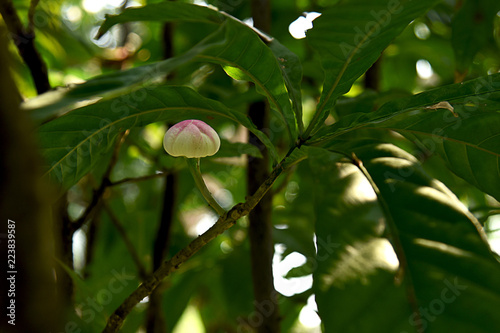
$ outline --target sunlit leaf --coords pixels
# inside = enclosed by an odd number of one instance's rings
[[[108,17],[101,30],[105,31],[118,22],[142,21],[142,20],[166,22],[172,20],[194,21],[225,24],[224,28],[212,37],[218,39],[224,38],[225,42],[204,52],[198,56],[199,60],[217,63],[223,66],[228,74],[237,80],[249,80],[256,85],[257,91],[267,97],[272,108],[278,112],[286,125],[292,142],[297,138],[297,126],[286,87],[288,87],[294,105],[294,109],[299,115],[301,111],[300,94],[300,82],[301,74],[300,65],[297,56],[276,41],[270,43],[271,49],[265,45],[261,39],[262,35],[255,30],[238,20],[226,14],[222,14],[209,8],[185,4],[177,2],[166,2],[159,4],[150,4],[141,8],[129,9],[117,16]],[[164,11],[176,11],[178,6],[179,13],[165,16],[158,14]],[[190,13],[190,8],[194,11],[194,17]],[[290,61],[290,64],[282,64],[286,61]]]
[[[320,54],[325,75],[325,79],[321,98],[317,108],[315,117],[312,121],[312,130],[313,134],[323,123],[339,96],[348,92],[355,80],[365,73],[380,56],[382,52],[403,30],[411,21],[424,14],[439,1],[433,0],[416,1],[360,0],[345,1],[331,7],[313,22],[314,28],[308,32],[307,38],[316,51]]]
[[[219,32],[225,34],[226,43],[213,47],[198,55],[196,58],[202,61],[210,62],[220,64],[228,74],[235,79],[240,80],[247,80],[253,82],[256,86],[257,91],[268,98],[271,107],[278,112],[290,137],[293,142],[297,136],[297,125],[279,63],[272,51],[266,46],[255,32],[249,27],[239,22],[232,20],[227,20],[225,31],[221,30]]]
[[[118,15],[107,15],[106,19],[100,28],[96,38],[100,38],[105,33],[112,27],[117,24],[133,21],[161,21],[165,22],[172,21],[178,21],[199,22],[217,24],[223,23],[224,15],[210,8],[181,2],[165,1],[165,2],[149,4],[143,7],[128,8]]]
[[[458,117],[449,116],[447,111],[427,112],[402,119],[395,119],[382,123],[380,127],[396,131],[415,141],[420,148],[429,153],[435,153],[439,154],[451,170],[460,177],[499,200],[500,196],[500,134],[498,130],[500,126],[500,114],[496,112],[490,112],[478,110],[472,111],[466,107],[460,106],[455,108]]]
[[[276,132],[287,131],[291,142],[297,137],[297,126],[280,64],[270,48],[265,45],[253,29],[238,21],[228,18],[219,29],[183,55],[153,64],[137,67],[132,69],[98,77],[68,90],[53,91],[25,103],[24,108],[32,110],[32,117],[39,122],[44,121],[68,110],[77,102],[95,102],[95,98],[105,95],[112,96],[125,93],[138,86],[150,84],[156,80],[164,79],[167,73],[180,66],[194,59],[200,61],[220,64],[230,76],[236,79],[248,80],[254,83],[258,92],[267,97],[272,108],[277,111],[284,126],[274,126]],[[286,56],[293,62],[291,52]]]
[[[337,156],[322,150],[310,157],[310,168],[317,176],[315,199],[317,248],[317,269],[314,273],[314,288],[320,316],[327,332],[373,332],[373,327],[384,332],[408,332],[422,329],[426,331],[487,332],[500,329],[500,324],[494,309],[500,305],[500,288],[496,282],[500,277],[500,264],[491,253],[480,225],[453,194],[439,182],[425,175],[413,156],[389,144],[365,144],[345,151],[346,155],[354,151],[368,174],[362,172],[346,158],[342,163],[329,163]],[[379,191],[377,195],[367,177],[371,178]],[[417,325],[418,315],[422,320],[422,326]]]
[[[500,115],[497,111],[500,105],[500,73],[490,76],[434,89],[411,97],[393,101],[385,104],[376,112],[368,114],[353,114],[326,128],[317,133],[319,141],[325,142],[330,141],[334,142],[337,137],[358,128],[369,127],[394,130],[418,142],[419,146],[431,153],[438,153],[453,172],[475,186],[498,199],[500,198],[500,171],[499,167],[500,151],[500,137],[497,132],[500,125]],[[449,108],[434,107],[446,101],[453,109],[452,113]]]

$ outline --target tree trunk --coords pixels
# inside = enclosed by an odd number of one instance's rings
[[[255,311],[262,320],[260,325],[253,328],[258,332],[280,332],[280,321],[277,297],[278,295],[274,288],[272,268],[272,263],[274,252],[274,245],[272,237],[272,193],[268,192],[266,195],[249,215],[249,233],[251,252],[252,279],[254,294],[254,303]],[[265,181],[269,174],[269,157],[266,149],[251,132],[248,141],[258,146],[263,155],[263,159],[249,158],[247,177],[247,191],[249,195],[253,194],[261,183]],[[269,34],[271,22],[270,2],[266,0],[252,0],[252,15],[255,27]],[[261,101],[250,104],[249,116],[259,129],[269,129],[269,107],[267,102]]]
[[[57,246],[52,230],[49,198],[51,194],[47,184],[42,183],[40,161],[34,141],[33,127],[26,114],[19,109],[18,93],[14,82],[11,77],[7,52],[6,30],[0,28],[0,116],[0,149],[3,161],[0,172],[0,209],[2,221],[2,237],[0,241],[2,250],[2,270],[5,274],[0,283],[3,294],[1,302],[3,311],[0,326],[0,332],[65,332],[63,311],[56,290],[54,271],[56,264],[53,260]]]

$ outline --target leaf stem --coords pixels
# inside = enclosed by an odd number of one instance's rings
[[[106,189],[111,185],[110,176],[113,169],[117,162],[119,155],[120,150],[125,140],[129,133],[128,129],[127,131],[123,132],[118,135],[110,161],[106,170],[102,178],[101,183],[97,189],[93,193],[91,201],[83,213],[80,218],[79,218],[71,224],[71,227],[74,232],[82,227],[82,225],[92,217],[95,212],[95,210],[102,198]]]
[[[168,276],[182,265],[186,261],[203,247],[226,230],[232,227],[236,222],[240,218],[247,215],[260,201],[272,186],[277,178],[286,168],[289,164],[287,160],[296,148],[294,147],[289,151],[285,157],[274,169],[267,179],[261,185],[253,195],[247,198],[246,203],[239,203],[226,213],[224,213],[212,227],[204,233],[195,239],[171,258],[170,260],[163,262],[161,266],[147,279],[129,295],[108,319],[106,326],[102,332],[105,333],[113,333],[119,330],[127,316],[138,303],[147,296],[151,294],[156,287]]]
[[[212,208],[216,211],[219,216],[223,216],[226,212],[217,202],[212,195],[208,189],[202,177],[200,169],[200,158],[192,159],[186,158],[187,163],[190,171],[194,179],[196,185],[205,199]]]

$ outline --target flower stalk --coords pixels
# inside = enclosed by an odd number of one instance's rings
[[[219,216],[223,216],[226,212],[217,202],[208,189],[203,179],[201,174],[200,163],[200,158],[186,158],[187,165],[192,175],[196,185],[199,190],[205,199],[212,208],[216,211]]]

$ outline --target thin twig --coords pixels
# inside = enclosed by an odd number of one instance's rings
[[[138,177],[133,177],[125,178],[115,182],[111,182],[108,186],[115,186],[120,185],[126,183],[130,183],[139,182],[151,179],[163,177],[168,174],[165,172],[160,172],[162,173],[157,173],[155,174]]]
[[[286,161],[295,148],[290,150],[284,159],[276,166],[271,174],[266,180],[252,196],[248,198],[246,202],[237,204],[229,211],[218,219],[218,221],[207,231],[195,239],[189,244],[170,259],[162,264],[154,273],[127,297],[108,319],[107,324],[102,333],[118,332],[126,317],[137,304],[147,296],[151,294],[156,287],[168,276],[177,269],[192,256],[212,240],[234,225],[238,219],[248,214],[264,196],[285,168]]]
[[[78,230],[91,216],[94,212],[99,202],[107,187],[111,185],[110,177],[112,169],[113,169],[118,159],[120,149],[129,131],[127,131],[119,135],[116,142],[109,164],[104,174],[100,185],[93,193],[91,201],[85,210],[81,217],[72,223],[73,230]]]
[[[103,207],[108,215],[111,221],[119,233],[123,240],[127,249],[133,260],[138,270],[139,276],[142,280],[145,280],[147,276],[147,272],[144,266],[141,261],[139,256],[132,242],[128,236],[126,231],[119,219],[116,216],[108,205],[104,202]]]
[[[107,186],[106,180],[104,177],[101,184],[97,189],[93,191],[93,193],[91,201],[83,213],[80,218],[73,222],[71,224],[73,232],[81,228],[84,223],[91,218],[96,209],[101,198]]]

